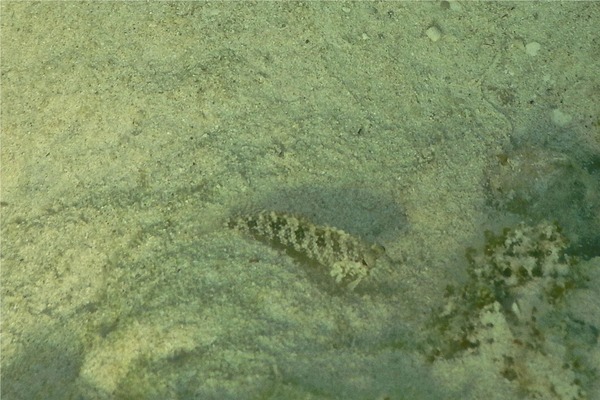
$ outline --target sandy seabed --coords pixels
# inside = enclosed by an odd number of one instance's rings
[[[600,365],[576,366],[577,349],[598,348],[600,267],[599,211],[600,141],[600,40],[600,2],[206,2],[1,2],[1,191],[2,397],[8,399],[402,399],[510,399],[547,395],[557,399],[599,399],[597,380],[586,372]],[[485,231],[543,219],[559,220],[587,269],[589,285],[574,289],[560,317],[575,326],[564,341],[555,341],[547,360],[533,357],[528,369],[543,368],[551,374],[524,376],[494,369],[513,336],[509,321],[491,312],[481,318],[497,327],[495,348],[431,362],[423,350],[431,315],[445,303],[444,288],[466,281],[465,249],[483,245]],[[226,229],[222,222],[233,213],[262,210],[296,213],[385,247],[393,268],[377,280],[366,279],[352,292],[338,289],[332,279],[284,251]],[[578,196],[557,196],[556,182],[569,183]],[[567,364],[568,373],[545,363],[548,359]]]

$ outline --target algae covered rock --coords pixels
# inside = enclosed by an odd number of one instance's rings
[[[587,258],[600,255],[600,170],[593,160],[577,160],[573,157],[561,152],[541,147],[527,145],[498,154],[490,164],[485,172],[489,203],[498,210],[510,212],[536,221],[547,219],[556,219],[565,229],[573,246],[571,251]]]
[[[585,278],[576,259],[565,253],[569,243],[556,224],[543,222],[535,226],[522,225],[506,229],[500,234],[486,233],[486,242],[482,250],[469,249],[467,253],[469,278],[462,287],[447,287],[446,304],[434,316],[430,322],[431,336],[428,349],[431,361],[443,366],[451,360],[459,360],[461,364],[490,369],[511,383],[518,392],[525,393],[532,398],[559,399],[586,399],[586,382],[592,382],[594,378],[592,363],[581,350],[582,346],[594,347],[594,341],[581,342],[580,336],[572,334],[570,328],[575,325],[597,339],[598,333],[596,327],[579,322],[568,310],[563,300],[574,291],[584,286]]]

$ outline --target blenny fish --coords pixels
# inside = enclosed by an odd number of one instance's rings
[[[383,247],[377,244],[369,244],[354,236],[342,230],[329,226],[316,224],[301,216],[272,211],[263,211],[258,213],[233,217],[226,222],[228,227],[249,235],[261,241],[292,250],[329,269],[329,275],[334,278],[337,283],[346,285],[351,291],[366,277],[371,273],[377,261],[385,252]]]

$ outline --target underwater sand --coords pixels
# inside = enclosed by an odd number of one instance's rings
[[[479,353],[430,362],[422,350],[432,312],[443,306],[445,285],[466,280],[465,249],[483,245],[485,231],[567,214],[565,234],[581,247],[590,276],[588,288],[575,289],[565,315],[580,322],[591,335],[571,335],[564,348],[598,348],[600,268],[599,230],[600,116],[600,2],[283,2],[39,3],[2,1],[1,8],[1,179],[2,399],[485,399],[531,398],[543,392],[566,398],[550,377],[527,388],[494,370],[494,361]],[[331,277],[280,250],[223,227],[228,215],[265,209],[300,214],[319,224],[329,225],[385,247],[394,267],[376,281],[367,279],[352,292],[337,288]],[[584,204],[588,214],[570,209],[503,208],[489,198],[529,180],[517,171],[490,191],[489,174],[524,146],[564,157],[580,171],[575,186],[584,188],[575,204]],[[579,381],[577,398],[600,398],[593,376]],[[533,164],[533,175],[568,171],[562,163]],[[548,184],[533,194],[546,198]]]

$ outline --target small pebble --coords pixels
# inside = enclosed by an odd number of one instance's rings
[[[541,45],[537,42],[531,42],[527,44],[526,43],[525,49],[527,54],[531,56],[536,56],[539,51],[541,47]]]
[[[430,26],[425,32],[428,38],[433,42],[436,42],[441,39],[442,33],[439,28],[435,26]]]

